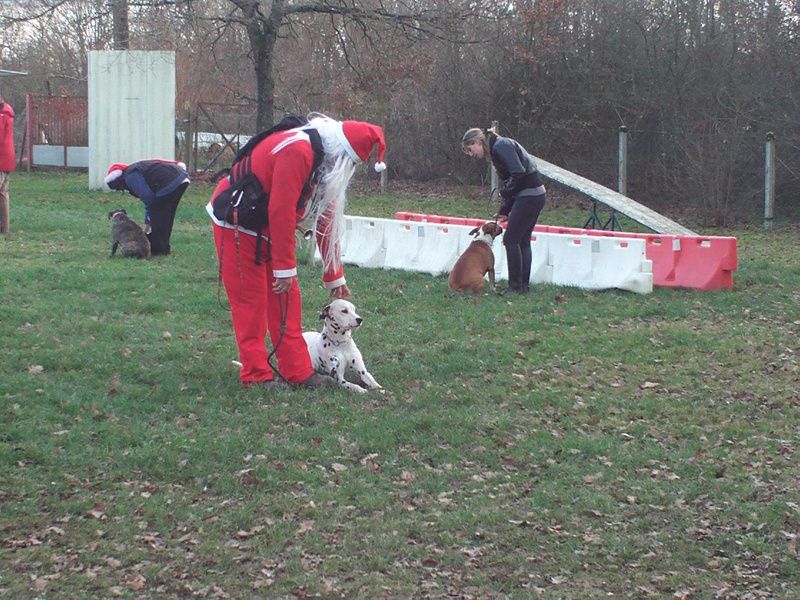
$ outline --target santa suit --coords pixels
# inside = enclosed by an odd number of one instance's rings
[[[15,114],[11,106],[5,102],[0,102],[0,172],[9,173],[15,171],[15,153],[13,133],[14,119]]]
[[[306,212],[306,206],[299,201],[304,185],[312,172],[314,153],[307,134],[296,129],[272,134],[255,146],[252,152],[252,170],[269,196],[268,224],[262,231],[261,264],[256,264],[257,232],[235,227],[214,217],[212,199],[230,185],[227,177],[219,183],[206,209],[213,221],[214,237],[222,278],[231,307],[233,326],[242,365],[240,377],[244,384],[273,380],[274,374],[268,363],[268,352],[265,343],[267,330],[276,353],[280,375],[291,383],[301,383],[314,373],[302,332],[302,301],[297,279],[286,294],[275,294],[272,285],[274,278],[288,278],[297,276],[295,236],[296,225]],[[345,284],[343,269],[339,266],[323,273],[323,282],[329,290]],[[318,241],[323,254],[335,249],[328,249],[325,223],[320,219]]]

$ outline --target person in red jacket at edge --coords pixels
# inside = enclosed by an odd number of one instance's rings
[[[232,321],[241,364],[240,379],[245,386],[258,385],[268,388],[286,388],[270,367],[265,337],[268,331],[277,360],[278,375],[293,386],[316,387],[336,384],[332,377],[314,372],[302,333],[302,300],[297,278],[295,232],[299,223],[306,223],[315,235],[322,259],[324,284],[333,298],[345,298],[350,295],[341,261],[339,241],[343,231],[347,188],[357,164],[367,161],[374,147],[378,146],[376,172],[384,171],[385,143],[382,128],[371,123],[347,120],[341,122],[313,112],[307,124],[291,129],[274,133],[257,143],[251,153],[251,169],[268,195],[268,224],[258,233],[216,218],[213,211],[214,198],[230,185],[229,178],[223,178],[217,186],[206,209],[212,219],[215,244],[223,283],[231,306]],[[325,153],[316,173],[312,173],[314,155],[308,129],[317,130]],[[260,265],[256,260],[256,248],[260,248]],[[305,188],[307,181],[316,182],[311,189]],[[258,245],[256,237],[259,233],[263,237]]]
[[[0,97],[0,233],[8,233],[9,229],[10,202],[9,193],[9,183],[10,173],[15,170],[15,154],[13,134],[14,130],[14,112],[11,106]]]

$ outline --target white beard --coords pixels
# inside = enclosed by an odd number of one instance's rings
[[[313,223],[313,230],[317,236],[322,235],[327,238],[326,251],[322,255],[323,271],[338,270],[341,266],[339,247],[339,242],[344,231],[346,198],[346,190],[355,171],[355,163],[345,154],[341,154],[331,160],[327,157],[320,168],[319,179],[310,199],[302,222]]]

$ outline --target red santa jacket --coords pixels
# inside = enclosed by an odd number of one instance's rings
[[[301,131],[289,130],[276,133],[267,137],[252,149],[252,170],[261,184],[265,192],[269,194],[268,221],[265,233],[271,243],[271,256],[273,275],[277,278],[296,276],[295,233],[298,221],[302,219],[307,207],[298,205],[303,188],[311,173],[314,155],[308,135]],[[330,289],[345,284],[343,268],[327,270],[323,275],[325,286]],[[217,194],[230,185],[226,177],[218,185],[206,210],[217,225],[230,228],[234,226],[214,218],[212,201]],[[318,237],[323,255],[328,252],[326,222],[320,218]],[[254,231],[239,229],[246,234],[257,235]]]
[[[0,172],[8,173],[15,171],[14,125],[14,112],[11,106],[6,103],[0,103]]]

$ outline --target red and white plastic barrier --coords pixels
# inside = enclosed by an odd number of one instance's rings
[[[699,289],[704,290],[733,289],[733,273],[738,267],[737,242],[736,237],[710,236],[698,236],[646,233],[635,233],[544,225],[537,225],[534,231],[534,238],[537,233],[550,233],[645,240],[646,257],[653,263],[653,286]],[[450,217],[409,212],[397,212],[395,218],[408,221],[477,226],[484,223],[484,219],[460,217]]]
[[[646,257],[644,240],[631,239],[597,239],[584,235],[570,235],[537,232],[531,238],[532,256],[531,283],[548,283],[573,286],[589,289],[622,289],[639,293],[650,293],[653,287],[652,264]],[[345,231],[341,244],[343,262],[366,267],[407,270],[437,275],[449,273],[458,258],[474,239],[469,233],[475,226],[471,224],[447,224],[423,221],[379,219],[347,215]],[[492,247],[495,257],[495,279],[500,280],[508,278],[504,245],[498,236]]]

